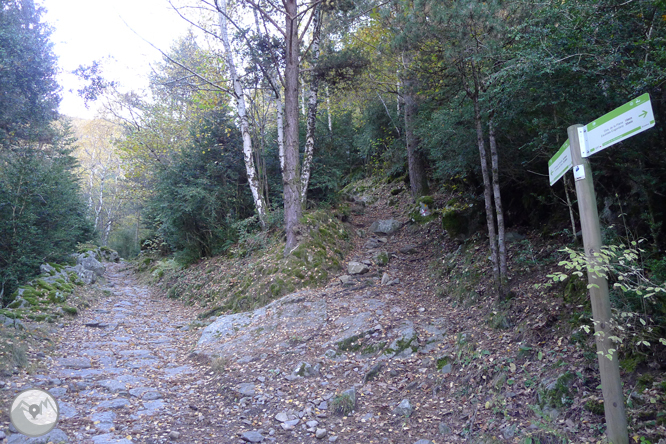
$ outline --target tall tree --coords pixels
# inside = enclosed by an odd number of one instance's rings
[[[86,213],[75,172],[76,162],[71,155],[71,131],[56,124],[59,89],[55,79],[56,59],[51,48],[49,28],[39,20],[43,11],[28,0],[2,0],[0,4],[0,83],[2,90],[0,97],[0,200],[0,300],[3,305],[11,300],[13,291],[21,282],[37,273],[43,261],[61,258],[73,250],[77,242],[88,240],[93,232],[86,218]]]
[[[245,98],[245,93],[236,66],[227,29],[228,13],[226,0],[216,0],[216,7],[218,11],[220,38],[224,47],[226,65],[232,85],[232,94],[236,102],[236,111],[239,119],[240,127],[243,143],[243,150],[245,161],[247,178],[254,200],[257,212],[262,226],[265,226],[266,208],[255,164],[248,115]]]
[[[60,101],[58,85],[56,79],[57,67],[50,40],[50,28],[40,21],[43,10],[30,0],[0,0],[0,83],[2,90],[0,97],[0,146],[6,147],[21,141],[29,140],[47,142],[53,135],[49,124],[57,117],[57,108]]]

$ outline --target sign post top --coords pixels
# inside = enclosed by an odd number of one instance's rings
[[[581,151],[583,157],[588,157],[621,141],[633,136],[654,126],[655,122],[649,95],[646,93],[587,124],[582,130],[583,136],[581,140]]]

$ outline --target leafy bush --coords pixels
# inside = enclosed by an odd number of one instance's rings
[[[201,137],[194,137],[192,143],[175,156],[170,166],[159,173],[154,195],[149,203],[149,217],[158,235],[164,239],[180,263],[189,264],[202,258],[219,254],[229,246],[229,240],[236,240],[236,233],[232,226],[235,220],[243,219],[253,214],[252,200],[246,185],[240,185],[244,168],[241,157],[240,142],[236,131],[229,131],[229,124],[222,110],[211,113],[203,122],[200,127],[193,130]]]
[[[8,298],[20,283],[39,272],[39,266],[46,261],[64,260],[67,253],[73,251],[78,243],[90,239],[93,233],[92,225],[86,217],[86,208],[80,197],[79,185],[74,174],[75,162],[66,146],[57,144],[47,149],[38,150],[27,147],[20,151],[0,151],[0,163],[4,165],[0,172],[0,292],[3,296],[3,304],[8,303]]]

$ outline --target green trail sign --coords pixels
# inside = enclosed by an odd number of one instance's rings
[[[579,129],[579,135],[581,142],[581,153],[583,157],[588,157],[621,141],[633,136],[654,126],[655,122],[649,95],[647,93],[619,107]]]
[[[551,186],[559,180],[573,165],[569,140],[567,140],[556,154],[548,161],[550,184]]]
[[[654,126],[655,122],[649,95],[644,94],[586,125],[572,125],[567,130],[568,140],[548,163],[551,186],[573,167],[584,249],[588,261],[593,264],[597,261],[601,251],[601,233],[591,165],[587,157]],[[616,346],[612,340],[611,311],[607,279],[603,276],[597,276],[593,273],[588,273],[588,286],[595,328],[595,338],[604,405],[608,441],[617,444],[629,444],[628,431],[623,393],[617,356],[611,359]]]

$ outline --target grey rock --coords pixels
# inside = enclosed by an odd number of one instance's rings
[[[381,285],[387,285],[391,280],[391,279],[390,275],[386,272],[384,272],[382,276],[381,283]]]
[[[55,428],[46,434],[39,437],[31,438],[24,435],[18,433],[11,435],[7,441],[7,444],[29,444],[66,443],[70,443],[68,436],[60,429]]]
[[[137,411],[136,414],[130,416],[131,419],[138,419],[143,416],[153,416],[158,413],[158,411],[165,407],[164,401],[160,400],[154,400],[156,401],[143,402],[143,409]]]
[[[105,432],[109,432],[113,426],[113,422],[116,418],[116,414],[114,412],[107,411],[95,413],[91,415],[91,419],[95,428],[100,431]]]
[[[139,387],[131,389],[129,391],[130,396],[139,397],[143,396],[143,394],[150,391],[154,391],[154,389],[147,387]]]
[[[2,325],[5,327],[14,328],[18,330],[25,330],[25,328],[24,324],[20,320],[7,317],[3,315],[0,315],[0,325]]]
[[[306,362],[300,362],[296,367],[292,373],[294,376],[308,377],[316,375],[318,373],[312,365]]]
[[[253,397],[256,393],[256,387],[254,383],[240,383],[236,389],[237,392],[243,396]]]
[[[142,399],[147,401],[160,399],[162,398],[162,394],[157,391],[152,390],[145,393],[142,397]]]
[[[75,417],[78,413],[75,407],[71,404],[67,402],[58,401],[59,409],[59,419],[62,420],[69,419]]]
[[[40,273],[48,275],[56,271],[54,267],[47,263],[40,265]]]
[[[217,320],[203,329],[201,336],[197,344],[196,352],[202,355],[234,358],[245,354],[247,349],[260,349],[264,347],[274,347],[278,344],[269,342],[282,335],[286,338],[295,331],[318,330],[323,326],[327,318],[327,302],[320,300],[308,300],[309,290],[304,290],[283,297],[263,307],[251,312],[232,315],[219,316]],[[280,332],[276,336],[271,332]]]
[[[81,357],[72,357],[68,358],[61,358],[57,360],[58,364],[66,368],[75,369],[86,369],[91,368],[91,363],[90,359],[85,358]]]
[[[67,392],[67,388],[65,387],[55,387],[48,390],[50,394],[56,398],[59,398],[64,396]]]
[[[400,403],[392,412],[398,416],[402,416],[407,418],[410,417],[413,411],[413,406],[412,408],[411,404],[408,399],[403,399]]]
[[[375,238],[369,238],[364,245],[364,248],[367,249],[374,249],[380,246],[381,244],[379,240]]]
[[[328,441],[331,442],[336,442],[338,438],[338,436],[330,436]]]
[[[366,383],[376,378],[379,373],[383,367],[385,365],[381,362],[380,362],[376,364],[369,370],[368,370],[364,377],[364,383]]]
[[[176,431],[171,431],[168,436],[170,440],[175,440],[179,439],[181,435],[180,432]]]
[[[167,368],[163,370],[166,378],[170,379],[180,375],[189,374],[194,373],[195,371],[192,367],[185,365],[183,366],[175,367],[171,368]]]
[[[284,422],[288,421],[290,419],[289,415],[285,412],[281,412],[277,414],[276,414],[274,418],[278,421],[283,423]]]
[[[418,246],[416,245],[408,245],[399,249],[400,253],[405,254],[414,254],[418,252]]]
[[[98,407],[103,408],[107,408],[116,409],[125,407],[129,405],[130,404],[128,400],[124,398],[117,398],[115,399],[109,400],[101,402],[98,406]]]
[[[418,335],[414,327],[413,322],[409,321],[403,321],[398,332],[398,338],[393,341],[389,346],[388,349],[392,351],[397,355],[408,350],[411,352],[413,347],[417,346],[419,341]],[[405,353],[402,357],[411,355],[411,353]]]
[[[369,271],[369,267],[366,265],[360,262],[350,261],[348,265],[347,271],[349,275],[354,275],[367,273]]]
[[[320,410],[326,410],[328,409],[328,405],[327,401],[323,401],[316,407]]]
[[[323,439],[327,434],[327,430],[318,428],[317,430],[316,428],[315,437],[318,439]]]
[[[241,435],[241,439],[242,439],[247,442],[254,443],[259,443],[264,441],[264,437],[257,431],[247,431],[249,432],[245,432]]]
[[[100,277],[105,273],[105,268],[94,256],[91,252],[87,252],[80,254],[77,258],[77,265],[81,265],[84,269],[92,271],[96,275]]]
[[[104,380],[98,381],[96,385],[105,389],[113,393],[116,393],[127,389],[125,383],[119,381],[114,379],[108,379]]]
[[[371,331],[373,323],[374,313],[369,311],[365,311],[357,314],[346,316],[342,316],[334,320],[334,323],[340,332],[329,341],[328,345],[339,347],[341,341],[345,341],[355,336],[361,335]],[[373,299],[365,299],[366,307],[368,310],[384,308],[385,304],[381,301]]]
[[[502,434],[505,439],[508,440],[512,440],[515,435],[516,430],[515,426],[508,425],[502,430]]]
[[[0,430],[0,439],[5,439],[6,437],[6,435],[4,431]]]
[[[448,363],[442,367],[440,371],[440,372],[444,374],[448,374],[451,373],[452,369],[452,364],[450,363]]]
[[[120,257],[118,253],[114,250],[108,249],[100,249],[99,252],[103,260],[110,262],[114,262],[116,263],[120,262]]]
[[[352,277],[348,275],[343,275],[339,277],[339,279],[342,285],[353,285],[354,283],[354,281]]]
[[[434,444],[433,441],[432,441],[425,439],[421,439],[414,443],[417,444]]]
[[[133,444],[132,441],[125,438],[116,438],[113,433],[108,433],[106,434],[98,435],[91,438],[94,444]]]
[[[317,427],[318,424],[319,426],[319,422],[315,420],[311,420],[306,422],[306,426],[309,428],[313,428]]]
[[[392,234],[399,230],[402,226],[402,223],[396,220],[390,219],[388,220],[380,220],[376,221],[370,226],[370,230],[374,233],[380,233],[388,235]]]
[[[442,422],[440,424],[439,422],[438,430],[439,434],[446,435],[450,434],[451,432],[451,428],[446,424]]]

